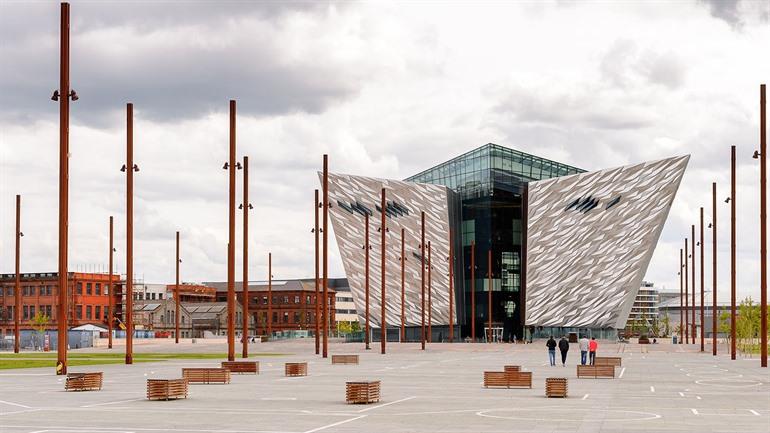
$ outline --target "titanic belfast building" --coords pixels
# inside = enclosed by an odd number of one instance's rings
[[[386,188],[385,304],[388,339],[398,340],[402,318],[407,329],[407,340],[419,340],[421,320],[421,213],[425,211],[425,316],[433,341],[447,340],[451,301],[456,338],[497,339],[528,338],[576,331],[602,338],[614,336],[615,330],[624,326],[668,214],[690,156],[679,156],[591,172],[490,143],[400,181],[334,173],[329,174],[330,217],[343,265],[359,315],[365,311],[366,285],[365,215],[369,214],[369,292],[370,326],[381,327],[381,189]],[[453,285],[449,285],[450,241],[453,247]]]

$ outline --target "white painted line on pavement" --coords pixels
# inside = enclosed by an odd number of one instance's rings
[[[692,408],[691,409],[691,410],[694,416],[695,415],[699,415],[698,411],[696,409]]]
[[[680,397],[685,397],[684,393],[683,392],[679,392]]]
[[[702,399],[701,396],[696,396],[696,399],[701,400]]]
[[[582,400],[586,400],[589,396],[589,394],[585,394],[582,398]]]
[[[416,396],[412,396],[391,402],[386,403],[359,410],[357,413],[360,413],[390,405],[410,400],[416,398]]]
[[[655,391],[655,390],[654,386],[650,386],[650,391],[654,393]]]
[[[100,403],[85,405],[79,406],[82,408],[87,408],[101,406],[129,402],[145,400],[143,399],[129,399],[127,400],[123,400],[115,401]]]
[[[30,409],[32,409],[32,407],[21,404],[11,402],[7,401],[0,400],[0,403],[13,406]]]
[[[749,412],[750,412],[756,416],[760,416],[760,414],[756,411],[752,409],[750,409]]]
[[[618,378],[622,378],[625,372],[626,368],[624,367],[623,367],[618,377]]]
[[[262,397],[261,400],[266,401],[290,401],[297,400],[297,398],[295,397]]]
[[[366,415],[361,415],[356,417],[341,421],[320,427],[313,429],[305,431],[304,433],[313,433],[333,427],[350,422],[366,417]]]

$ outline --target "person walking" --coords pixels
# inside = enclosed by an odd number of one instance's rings
[[[556,341],[554,340],[553,336],[550,336],[548,341],[546,345],[547,345],[550,364],[551,366],[555,366],[555,349],[557,345]]]
[[[595,339],[595,337],[591,337],[591,340],[589,344],[589,349],[590,365],[594,365],[595,361],[596,352],[598,348],[598,343]]]
[[[584,335],[580,338],[579,343],[579,348],[581,355],[581,365],[586,365],[589,347],[590,343],[588,338]]]
[[[567,339],[563,336],[560,340],[558,345],[560,350],[562,363],[565,368],[566,366],[566,361],[567,355],[569,348],[569,343]]]

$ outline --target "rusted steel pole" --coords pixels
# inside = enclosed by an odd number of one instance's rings
[[[329,305],[328,298],[328,235],[329,231],[328,224],[328,211],[329,207],[328,194],[328,155],[325,154],[323,158],[323,247],[323,315],[324,319],[323,326],[323,358],[328,358],[328,338],[329,324],[328,309]]]
[[[60,113],[59,132],[59,191],[58,284],[58,310],[57,314],[58,334],[56,375],[66,375],[67,371],[68,291],[68,196],[69,174],[69,105],[70,83],[69,71],[70,61],[70,40],[69,36],[70,20],[70,4],[65,2],[61,4],[60,29],[60,60],[59,109]]]
[[[273,253],[269,252],[268,257],[268,310],[267,325],[267,329],[268,339],[272,334],[272,322],[273,318],[272,313],[272,254]]]
[[[475,343],[476,333],[476,328],[475,295],[475,239],[471,243],[471,297],[471,312],[470,316],[471,324],[471,341]]]
[[[730,199],[731,205],[731,293],[730,324],[731,333],[730,342],[731,345],[730,350],[732,360],[736,360],[736,269],[737,265],[736,258],[736,245],[737,241],[736,234],[736,147],[734,144],[731,148],[731,195]]]
[[[695,315],[696,307],[696,268],[695,264],[696,258],[695,248],[696,244],[695,237],[695,225],[691,225],[691,239],[692,243],[691,262],[692,291],[691,297],[692,295],[691,330],[692,344],[696,343],[697,328],[696,323],[696,313]]]
[[[126,346],[125,363],[129,365],[133,363],[133,305],[133,176],[134,172],[133,151],[133,103],[127,103],[127,159],[126,166],[127,192],[126,219],[127,223],[126,234],[127,238],[126,245],[126,281],[125,288],[126,306],[125,310],[126,326]]]
[[[248,171],[249,161],[248,156],[244,156],[243,159],[243,255],[243,267],[242,271],[243,275],[242,288],[243,309],[242,320],[242,334],[243,338],[242,347],[242,358],[248,358],[248,350],[250,323],[250,312],[249,307],[250,301],[248,281],[248,269],[249,265],[248,258],[248,216],[251,206],[248,193]]]
[[[689,344],[690,340],[689,336],[690,332],[689,317],[689,298],[688,265],[688,240],[689,239],[685,238],[684,249],[684,290],[685,312],[685,344]]]
[[[427,333],[426,342],[428,343],[432,342],[432,245],[430,239],[427,244],[427,272],[428,276],[427,281]]]
[[[401,230],[401,338],[401,342],[405,342],[406,338],[405,331],[405,264],[406,260],[405,251],[405,230],[403,227]]]
[[[174,293],[175,301],[175,343],[178,344],[179,342],[180,324],[180,292],[179,288],[180,280],[180,232],[176,230],[176,249],[175,272],[176,280]]]
[[[421,350],[425,350],[425,309],[425,212],[421,211],[421,236],[420,249],[421,271]]]
[[[369,282],[370,284],[369,261],[370,257],[369,256],[370,247],[369,240],[369,217],[368,213],[365,213],[365,239],[364,243],[365,257],[365,346],[366,350],[370,350],[370,328],[369,313],[370,293]]]
[[[679,344],[683,344],[684,332],[685,321],[684,320],[684,300],[683,277],[683,249],[680,248],[680,264],[678,274],[680,277],[680,333]]]
[[[113,295],[114,297],[113,276],[113,255],[114,251],[113,240],[113,216],[109,216],[109,255],[108,290],[108,316],[107,314],[108,322],[108,349],[112,349],[113,343],[113,338],[114,306],[114,302]]]
[[[386,216],[386,191],[384,187],[381,190],[381,321],[380,325],[381,331],[381,354],[385,354],[386,352],[387,325],[386,320],[386,233],[387,225]]]
[[[759,191],[759,274],[760,314],[760,341],[759,348],[762,367],[767,367],[767,100],[765,96],[765,85],[761,84],[759,88]]]
[[[236,100],[229,100],[229,203],[228,212],[229,228],[227,260],[227,304],[228,310],[227,323],[228,361],[235,361],[235,284],[234,280],[235,276],[235,207],[236,155]]]
[[[320,294],[319,263],[319,208],[320,204],[319,199],[319,190],[315,188],[314,203],[315,224],[314,227],[314,238],[315,254],[314,258],[315,274],[315,326],[315,353],[316,355],[320,354],[320,305]]]
[[[493,334],[492,333],[492,286],[493,282],[492,277],[492,253],[491,248],[488,251],[488,301],[488,325],[489,331],[488,342],[491,343]]]
[[[14,295],[14,353],[19,353],[20,349],[20,316],[21,304],[20,281],[20,239],[21,235],[20,220],[20,207],[21,197],[17,193],[16,198],[16,205],[15,212],[16,220],[15,243],[15,272]]]
[[[712,216],[713,220],[712,227],[712,303],[712,352],[715,357],[717,354],[717,316],[718,312],[717,305],[717,214],[716,195],[717,187],[715,181],[712,185]]]
[[[700,340],[701,352],[705,352],[705,323],[704,319],[705,305],[705,297],[704,274],[705,263],[704,258],[705,241],[704,236],[704,208],[700,206],[700,319],[701,327]]]
[[[453,282],[454,276],[453,272],[454,264],[454,252],[453,245],[452,232],[450,229],[449,234],[449,342],[452,343],[454,338],[453,326],[454,304],[454,289]]]

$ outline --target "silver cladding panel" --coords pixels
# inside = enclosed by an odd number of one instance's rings
[[[372,210],[373,214],[370,218],[370,325],[380,327],[381,304],[380,233],[376,230],[380,227],[381,215],[374,206],[380,204],[381,187],[386,187],[386,200],[396,202],[408,209],[408,215],[387,218],[388,232],[386,236],[386,320],[388,326],[400,326],[401,295],[401,228],[405,228],[405,254],[407,258],[405,269],[405,320],[407,327],[421,324],[421,293],[419,248],[420,240],[420,211],[426,211],[426,242],[431,241],[432,271],[431,316],[433,325],[448,325],[449,307],[448,257],[449,253],[448,235],[449,231],[448,191],[445,186],[329,173],[329,184],[330,218],[344,268],[358,314],[363,316],[365,309],[365,256],[364,252],[365,223],[364,216],[356,212],[351,213],[337,202],[353,203],[357,201]],[[428,278],[426,270],[426,326],[428,321]]]
[[[661,160],[529,183],[527,249],[526,325],[538,326],[623,328],[648,266],[690,156],[681,156]],[[580,204],[567,209],[577,198],[586,199],[598,199],[596,207],[586,211],[576,209]],[[621,201],[606,209],[619,196]]]

